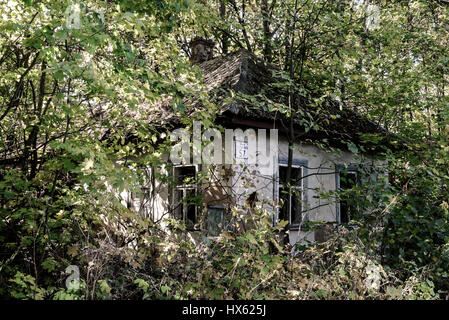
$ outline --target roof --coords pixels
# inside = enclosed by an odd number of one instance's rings
[[[229,55],[204,62],[199,66],[203,75],[203,83],[209,91],[212,99],[220,108],[221,117],[226,119],[247,119],[272,122],[277,129],[288,129],[288,99],[289,95],[285,86],[276,85],[279,81],[280,70],[272,65],[268,64],[248,51],[243,49]],[[293,115],[295,131],[303,132],[302,138],[321,139],[325,138],[330,141],[341,144],[342,140],[355,142],[357,144],[371,145],[363,141],[364,136],[375,136],[378,141],[384,140],[385,147],[389,144],[386,138],[390,135],[385,129],[336,100],[327,98],[318,107],[311,102],[314,97],[305,97],[296,91],[293,95],[293,107],[297,110]]]
[[[203,84],[207,89],[210,101],[214,103],[218,108],[216,123],[224,124],[228,128],[232,126],[242,126],[266,128],[277,128],[281,132],[289,132],[288,100],[289,96],[285,86],[276,85],[279,81],[280,69],[268,63],[246,50],[242,49],[225,56],[206,61],[198,65],[202,75]],[[351,141],[358,145],[363,145],[368,152],[377,152],[386,147],[390,149],[397,149],[391,139],[394,135],[338,101],[327,98],[318,107],[312,103],[314,97],[305,97],[296,91],[293,95],[293,105],[296,111],[293,115],[295,133],[305,142],[326,141],[337,147],[346,147],[346,142]],[[150,112],[149,120],[153,126],[169,129],[180,125],[186,116],[191,118],[195,112],[203,112],[206,107],[199,96],[189,95],[183,99],[183,103],[186,108],[183,112],[175,112],[171,103],[172,99],[167,97],[155,104],[148,105]],[[366,136],[370,137],[367,142]]]

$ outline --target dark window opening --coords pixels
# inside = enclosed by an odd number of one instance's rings
[[[303,171],[301,167],[291,167],[291,174],[290,185],[287,184],[287,173],[288,167],[285,165],[279,165],[279,198],[281,206],[278,215],[279,220],[287,220],[291,225],[296,226],[301,223],[302,217],[304,196],[303,183]]]
[[[353,188],[358,185],[358,173],[355,171],[347,171],[343,170],[339,172],[339,177],[340,185],[339,187],[342,194],[340,200],[340,223],[345,224],[349,223],[349,222],[356,212],[356,206],[352,200],[345,191],[349,190]]]
[[[186,199],[187,203],[186,214],[186,223],[189,227],[193,228],[196,223],[198,222],[197,220],[196,209],[197,211],[195,200],[196,202],[196,190],[192,189],[188,190],[187,189],[187,194]]]
[[[184,206],[183,201],[182,201],[184,197],[184,191],[182,190],[176,190],[175,193],[175,213],[174,215],[175,219],[182,220],[183,220]]]
[[[302,168],[300,167],[292,167],[291,170],[291,179],[290,184],[293,186],[301,186],[302,184]],[[283,185],[286,184],[287,172],[288,167],[283,165],[279,166],[279,184]]]
[[[182,166],[174,168],[174,181],[176,185],[173,190],[173,198],[174,218],[185,222],[187,229],[192,230],[197,229],[199,221],[198,216],[198,203],[196,177],[196,166]]]
[[[281,187],[279,189],[279,195],[280,203],[282,206],[279,211],[279,220],[289,220],[289,207],[290,209],[289,200],[289,192],[287,188]]]

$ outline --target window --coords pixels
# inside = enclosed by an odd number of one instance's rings
[[[221,206],[208,206],[207,217],[207,226],[208,236],[216,236],[220,235],[221,231],[227,227],[228,221],[225,207]]]
[[[198,207],[197,186],[196,182],[197,170],[196,166],[176,166],[174,169],[174,181],[176,185],[173,190],[173,198],[174,218],[185,222],[187,229],[191,230],[196,229],[196,225],[198,224]]]
[[[279,167],[279,176],[278,195],[282,206],[279,211],[279,220],[287,220],[292,227],[300,225],[302,216],[304,200],[304,192],[303,169],[301,166],[292,166],[291,173],[290,188],[288,187],[286,179],[287,175],[287,165],[281,164]]]
[[[345,168],[340,166],[337,170],[337,190],[339,193],[339,202],[337,205],[337,222],[344,224],[348,223],[355,214],[357,209],[355,204],[348,195],[346,191],[353,188],[359,184],[360,175],[356,167],[351,167]]]

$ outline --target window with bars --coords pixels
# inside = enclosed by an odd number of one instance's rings
[[[292,227],[298,227],[301,222],[305,199],[304,192],[304,180],[303,182],[304,171],[302,167],[297,165],[292,166],[290,184],[287,183],[287,172],[288,168],[286,164],[280,164],[278,173],[279,177],[278,192],[281,207],[280,207],[278,216],[279,220],[287,220]]]

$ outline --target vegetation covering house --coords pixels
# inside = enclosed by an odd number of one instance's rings
[[[7,1],[0,8],[0,227],[0,299],[340,299],[449,299],[449,29],[448,0],[375,1],[371,0],[265,0],[60,1]],[[180,143],[195,156],[202,143],[204,152],[213,151],[213,162],[179,162],[171,156]],[[298,246],[297,255],[290,255],[292,247],[278,244],[286,230],[288,242],[304,244],[301,239],[316,240],[308,246]],[[204,35],[217,42],[214,60],[210,41],[197,39],[189,50],[189,40]],[[259,150],[252,148],[253,136],[269,138]],[[211,128],[220,129],[226,143],[215,149],[218,137]],[[268,163],[251,161],[260,155],[273,155]],[[326,242],[327,226],[334,226],[334,236]],[[233,161],[214,161],[219,151]],[[191,141],[183,145],[184,132]],[[393,140],[407,142],[406,149]]]
[[[210,94],[210,98],[218,107],[215,125],[220,128],[240,130],[243,135],[234,134],[232,149],[233,163],[205,165],[191,162],[165,166],[154,171],[171,176],[171,183],[154,180],[145,190],[144,199],[129,199],[136,209],[156,220],[169,217],[184,221],[188,229],[209,236],[217,236],[232,218],[231,208],[239,208],[237,214],[248,214],[257,203],[260,208],[273,212],[273,224],[283,220],[288,222],[289,240],[292,245],[302,239],[322,241],[326,238],[326,228],[307,229],[305,222],[349,223],[352,205],[346,200],[340,198],[340,190],[349,189],[360,183],[378,182],[379,174],[384,174],[382,162],[377,155],[382,149],[378,146],[392,147],[387,131],[353,111],[336,99],[302,96],[299,90],[289,93],[290,86],[285,84],[281,70],[243,49],[223,57],[213,59],[211,55],[211,42],[198,39],[193,42],[191,63],[197,64],[203,76],[203,82]],[[249,163],[248,139],[255,138],[254,134],[259,129],[278,130],[275,137],[260,131],[258,139],[267,138],[265,145],[267,155],[276,157],[269,164]],[[181,126],[172,115],[164,118],[171,129]],[[198,107],[201,103],[191,96],[185,99],[186,103]],[[288,148],[292,150],[290,162]],[[290,179],[286,180],[290,166]],[[160,112],[166,109],[162,105]],[[270,150],[274,145],[277,150]]]

